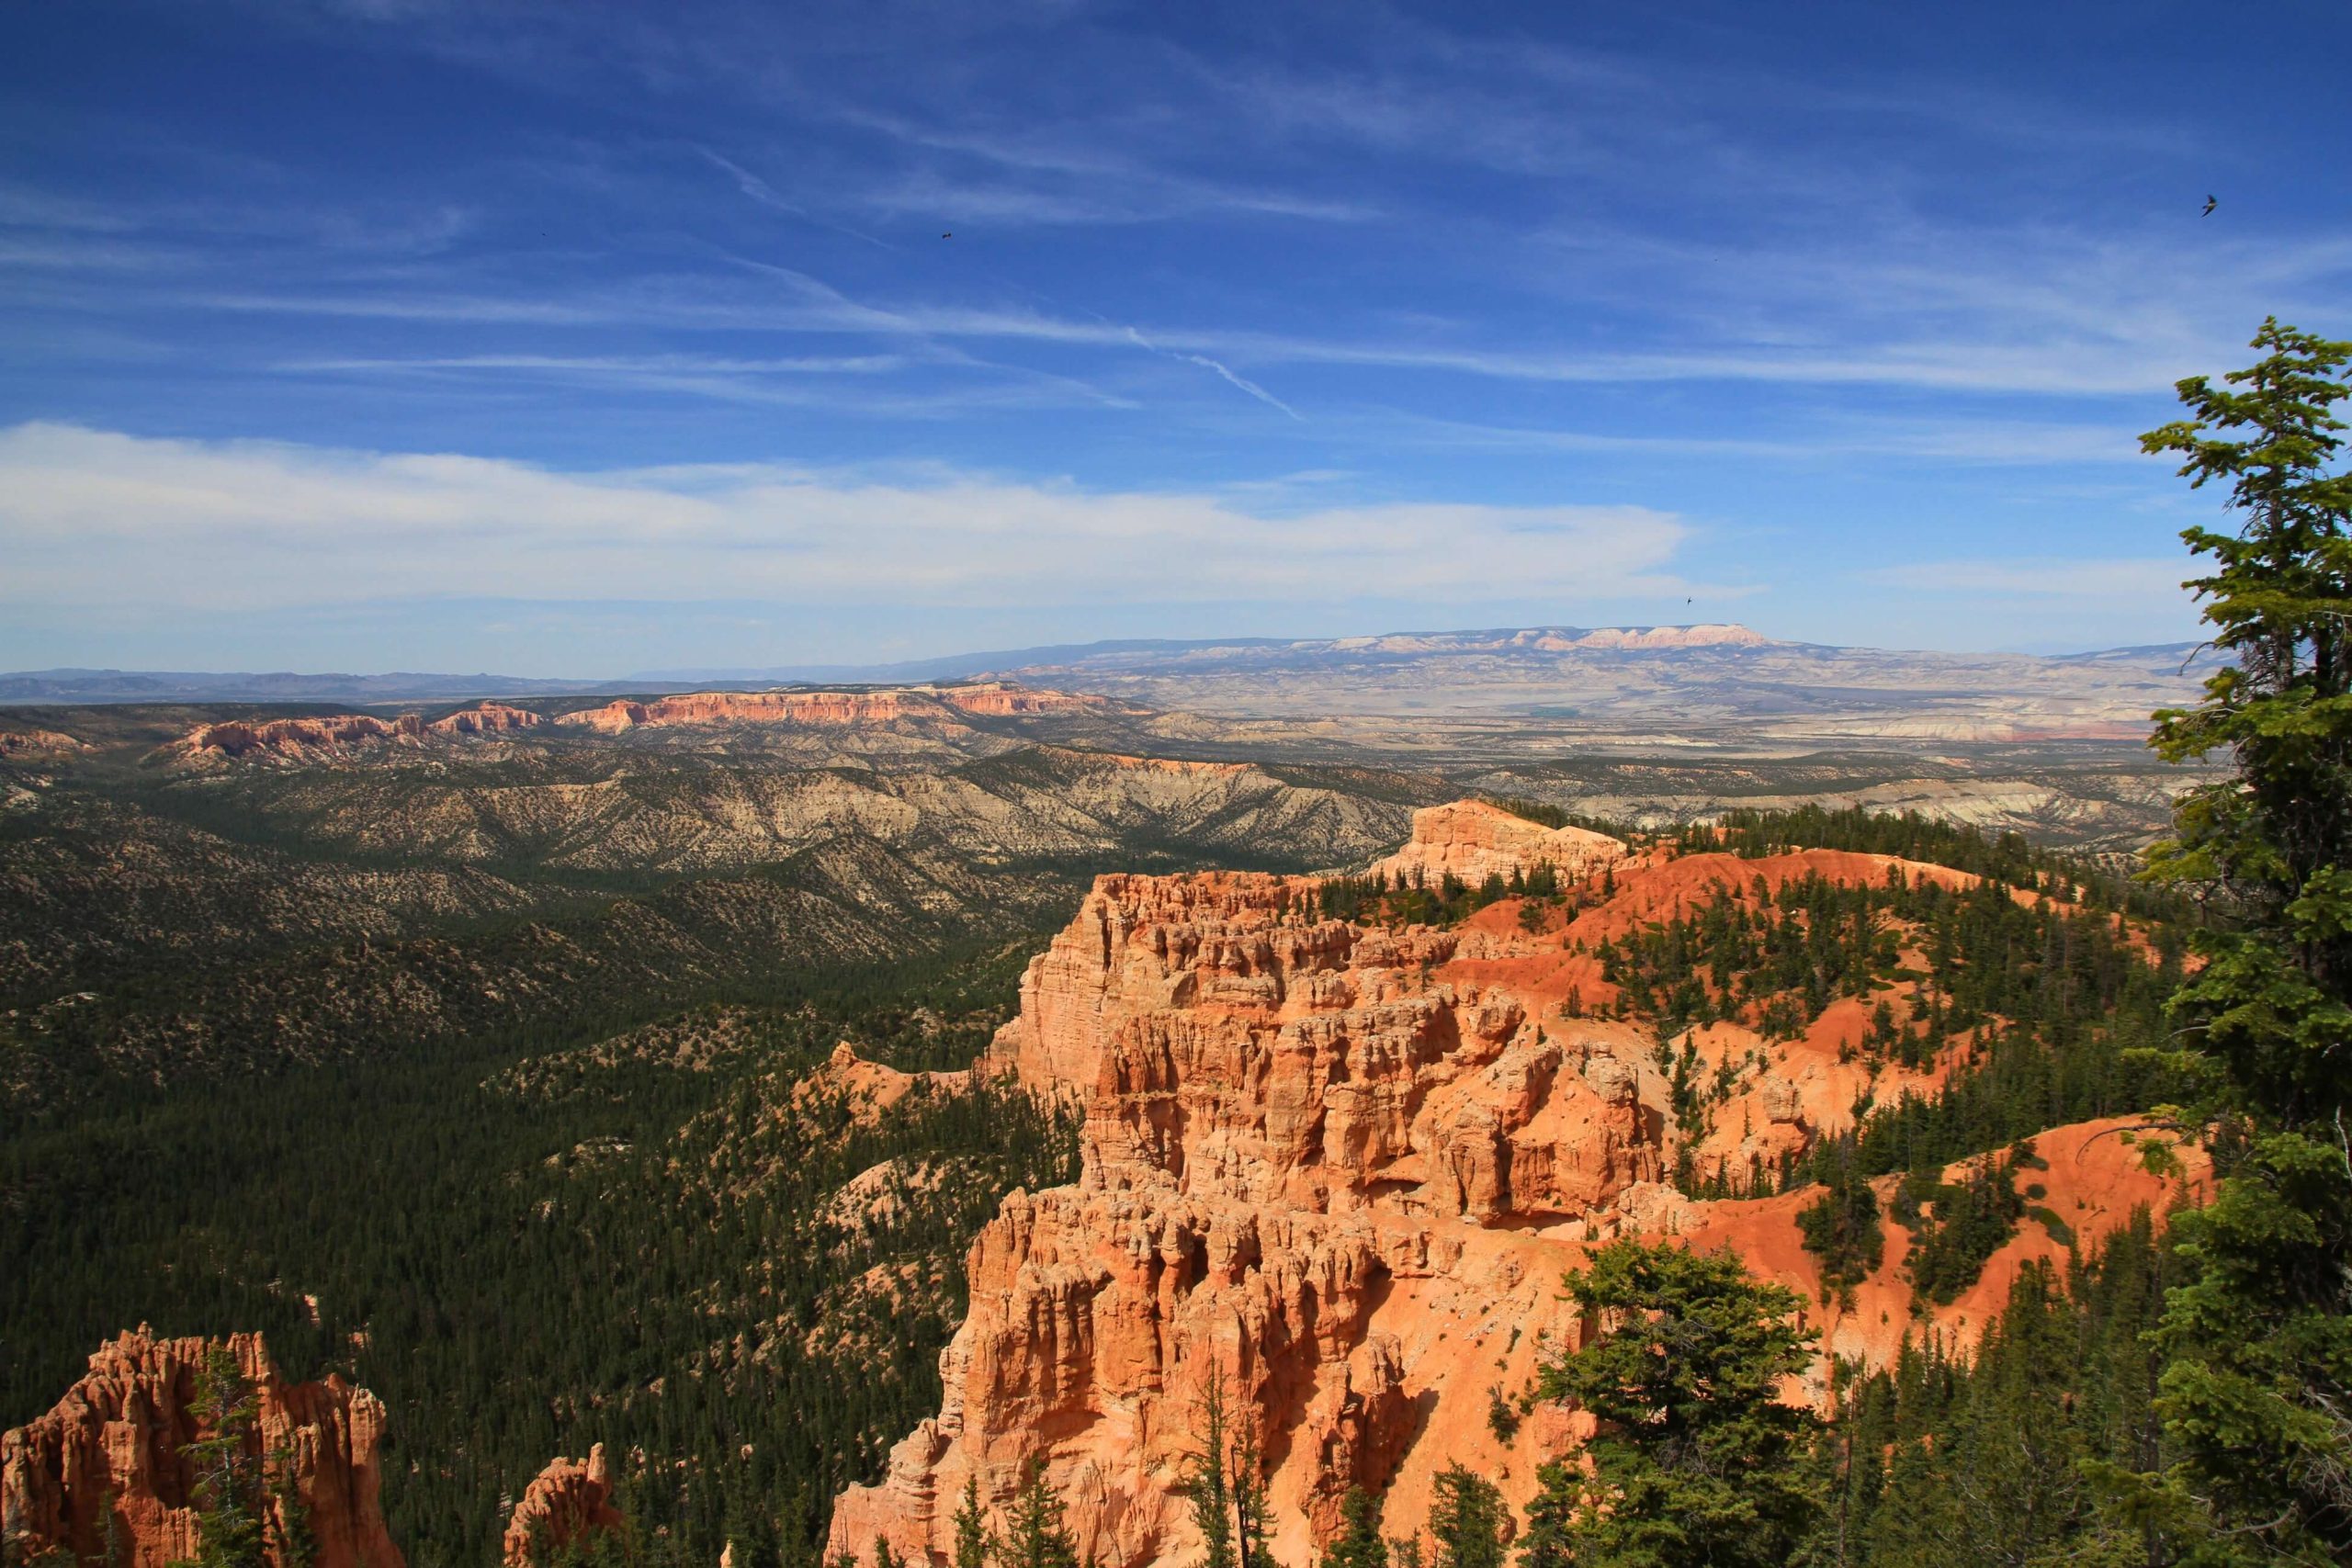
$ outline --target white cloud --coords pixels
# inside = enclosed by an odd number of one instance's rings
[[[1864,581],[1930,592],[2060,597],[2111,601],[2153,600],[2170,605],[2180,602],[2182,582],[2195,572],[2193,564],[2184,558],[2025,558],[1914,563],[1858,573]]]
[[[515,462],[447,455],[385,454],[259,443],[197,443],[33,423],[0,432],[0,558],[10,562],[0,598],[21,604],[172,605],[220,612],[476,595],[554,601],[764,599],[797,604],[1250,602],[1330,604],[1357,599],[1551,597],[1566,608],[1616,598],[1724,592],[1681,581],[1670,569],[1688,531],[1674,515],[1642,507],[1392,503],[1253,513],[1229,495],[1095,492],[954,473],[923,482],[878,482],[762,463],[564,474]]]

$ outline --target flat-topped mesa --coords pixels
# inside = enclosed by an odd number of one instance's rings
[[[603,706],[560,716],[556,723],[613,733],[646,727],[689,725],[758,725],[845,726],[884,724],[910,720],[953,721],[967,716],[1004,716],[1089,712],[1112,706],[1108,699],[998,682],[957,686],[918,686],[833,691],[710,692],[677,694],[642,701],[619,699]]]
[[[1371,865],[1370,873],[1398,883],[1420,880],[1435,887],[1448,874],[1475,887],[1490,876],[1525,875],[1542,865],[1550,865],[1563,880],[1581,879],[1628,855],[1628,845],[1609,835],[1573,826],[1552,829],[1482,801],[1465,800],[1419,809],[1414,814],[1409,840],[1400,850]]]
[[[300,1384],[284,1383],[258,1334],[237,1334],[221,1342],[197,1338],[158,1339],[143,1325],[95,1352],[85,1373],[50,1413],[0,1436],[0,1526],[30,1562],[55,1549],[77,1562],[119,1562],[123,1568],[156,1568],[198,1556],[202,1536],[195,1464],[183,1452],[191,1442],[212,1435],[197,1415],[198,1375],[211,1351],[225,1348],[257,1396],[257,1417],[246,1457],[262,1463],[268,1478],[274,1541],[288,1540],[279,1482],[300,1505],[313,1548],[313,1568],[402,1568],[403,1558],[390,1538],[379,1502],[386,1410],[374,1395],[336,1377]],[[269,1568],[286,1568],[273,1550]]]

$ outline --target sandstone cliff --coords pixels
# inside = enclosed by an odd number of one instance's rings
[[[143,1325],[92,1355],[89,1371],[48,1414],[0,1437],[0,1529],[22,1542],[28,1558],[59,1548],[77,1562],[119,1562],[123,1568],[157,1568],[194,1554],[201,1540],[193,1470],[180,1450],[208,1433],[195,1414],[198,1372],[215,1342],[198,1338],[156,1339]],[[288,1482],[315,1544],[314,1568],[402,1568],[403,1558],[388,1535],[379,1503],[386,1411],[375,1396],[335,1377],[300,1384],[284,1383],[259,1335],[239,1334],[224,1342],[258,1396],[258,1422],[252,1450],[273,1480]]]
[[[558,1562],[568,1548],[584,1543],[594,1535],[624,1529],[628,1521],[611,1503],[612,1486],[602,1444],[594,1446],[584,1461],[556,1458],[535,1478],[513,1511],[503,1537],[503,1558],[506,1568],[530,1568]]]
[[[1531,932],[1505,902],[1453,930],[1370,928],[1318,918],[1317,880],[1267,875],[1105,876],[1023,980],[1020,1016],[1000,1033],[991,1055],[1029,1087],[1083,1105],[1082,1176],[1076,1187],[1010,1197],[971,1251],[969,1315],[943,1359],[944,1405],[893,1450],[884,1480],[839,1499],[828,1551],[868,1554],[879,1537],[904,1561],[944,1562],[966,1478],[1001,1508],[1034,1460],[1046,1461],[1083,1552],[1130,1568],[1197,1550],[1179,1484],[1203,1393],[1215,1380],[1261,1426],[1281,1560],[1311,1561],[1351,1483],[1384,1492],[1389,1534],[1421,1526],[1436,1472],[1455,1461],[1494,1479],[1523,1507],[1541,1465],[1589,1435],[1579,1414],[1542,1406],[1507,1438],[1487,1419],[1494,1399],[1527,1388],[1541,1359],[1581,1342],[1559,1281],[1593,1242],[1618,1235],[1683,1235],[1817,1300],[1819,1279],[1793,1220],[1806,1195],[1696,1203],[1663,1182],[1682,1145],[1646,1027],[1568,1015],[1564,998],[1609,994],[1587,942],[1729,888],[1740,896],[1810,874],[1883,881],[1895,861],[1806,852],[1762,861],[1630,854],[1614,842],[1585,849],[1614,879],[1613,898],[1587,882],[1572,921]],[[1776,1043],[1725,1025],[1702,1047],[1737,1097],[1709,1130],[1710,1151],[1795,1146],[1850,1122],[1858,1066],[1837,1050],[1842,1017]],[[2200,1156],[2183,1149],[2177,1176],[2151,1176],[2111,1122],[2046,1134],[2048,1202],[2086,1245],[2204,1177]],[[1815,1308],[1828,1348],[1883,1362],[1917,1327],[1901,1272],[1905,1240],[1891,1233],[1886,1261],[1847,1310]],[[2064,1253],[2045,1229],[2028,1224],[1935,1325],[1964,1343],[1997,1308],[2024,1258]],[[1407,854],[1440,863],[1480,810],[1423,813]]]

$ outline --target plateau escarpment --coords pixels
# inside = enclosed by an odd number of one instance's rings
[[[557,722],[612,733],[646,727],[775,724],[836,727],[911,722],[951,723],[962,716],[1006,716],[1102,713],[1122,706],[1106,698],[1018,686],[1005,682],[985,682],[967,685],[752,693],[709,692],[640,700],[620,699],[596,708],[563,715]]]
[[[1064,1499],[1080,1554],[1135,1566],[1198,1550],[1182,1480],[1212,1385],[1260,1428],[1280,1561],[1308,1561],[1335,1530],[1350,1486],[1383,1494],[1389,1535],[1419,1530],[1440,1471],[1461,1462],[1524,1507],[1541,1465],[1569,1454],[1592,1428],[1575,1409],[1532,1403],[1523,1422],[1493,1417],[1530,1388],[1543,1359],[1577,1348],[1592,1329],[1561,1296],[1562,1275],[1609,1237],[1676,1235],[1738,1257],[1810,1300],[1826,1351],[1882,1365],[1927,1328],[1963,1345],[1982,1330],[2029,1259],[2061,1258],[2203,1182],[2203,1156],[2126,1118],[2047,1129],[2030,1154],[2040,1215],[1938,1292],[1923,1292],[1914,1254],[1936,1234],[1925,1216],[1852,1281],[1828,1281],[1797,1220],[1817,1190],[1780,1192],[1769,1174],[1854,1125],[1873,1101],[1951,1080],[1994,1050],[1995,1017],[1958,1011],[1942,956],[1918,952],[1922,919],[2034,917],[2037,893],[1891,856],[1806,849],[1751,857],[1596,842],[1460,805],[1419,814],[1413,842],[1372,883],[1242,873],[1104,876],[1022,981],[1020,1015],[997,1036],[990,1056],[1026,1086],[1083,1112],[1081,1178],[1074,1186],[1009,1197],[970,1251],[970,1314],[942,1359],[943,1406],[894,1449],[885,1478],[839,1499],[828,1551],[944,1563],[967,1481],[1001,1512],[1036,1463]],[[1548,899],[1501,898],[1439,925],[1392,919],[1396,874],[1458,867],[1562,891]],[[1793,940],[1860,955],[1797,1016],[1770,962]],[[1695,942],[1703,923],[1713,975],[1661,959],[1673,931]],[[2145,966],[2127,921],[2114,916],[2116,950]],[[1826,1401],[1826,1361],[1792,1396]]]

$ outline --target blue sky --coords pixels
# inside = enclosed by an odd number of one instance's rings
[[[2352,336],[2352,168],[2340,113],[2352,12],[2342,5],[1619,6],[1125,5],[611,6],[417,0],[131,6],[84,0],[0,10],[0,667],[480,669],[540,675],[877,660],[1073,639],[1736,619],[1776,636],[1894,647],[2075,649],[2191,636],[2175,532],[2215,514],[2132,439],[2171,414],[2174,378],[2233,367],[2264,313]]]

